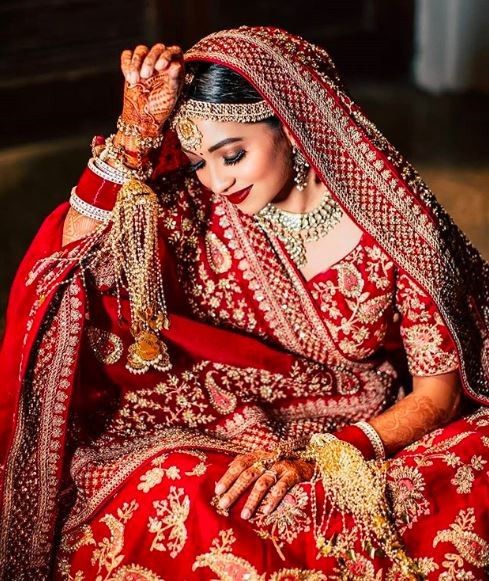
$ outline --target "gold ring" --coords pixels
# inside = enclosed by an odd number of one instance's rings
[[[272,476],[274,479],[274,485],[278,480],[279,476],[277,472],[275,470],[271,469],[266,469],[263,475]]]
[[[263,460],[256,460],[251,466],[251,468],[259,468],[263,470],[264,471],[266,470],[266,466]]]

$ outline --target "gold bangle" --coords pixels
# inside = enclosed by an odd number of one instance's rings
[[[155,149],[159,147],[162,143],[164,138],[163,133],[155,136],[143,136],[139,127],[135,125],[125,123],[120,116],[117,121],[117,129],[124,135],[128,137],[133,137],[137,138],[138,144],[142,149]]]

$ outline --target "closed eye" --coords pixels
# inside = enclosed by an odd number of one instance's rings
[[[247,152],[244,149],[240,149],[234,156],[230,157],[224,157],[224,165],[234,165],[243,159]],[[205,160],[201,160],[192,164],[188,167],[189,171],[195,172],[203,168],[205,164]]]
[[[202,160],[200,161],[190,165],[189,167],[189,171],[197,171],[203,168],[204,166],[204,161]]]
[[[226,157],[224,157],[224,161],[225,165],[234,165],[238,163],[241,159],[243,159],[246,154],[246,152],[244,149],[240,149],[236,155],[230,158]]]

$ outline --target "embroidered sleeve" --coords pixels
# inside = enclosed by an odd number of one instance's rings
[[[436,305],[426,292],[403,270],[399,270],[397,279],[396,296],[396,306],[401,316],[401,335],[406,353],[410,372],[414,376],[426,376],[447,373],[458,368],[458,359],[455,345]]]

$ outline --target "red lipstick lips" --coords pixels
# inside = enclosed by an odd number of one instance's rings
[[[234,204],[239,204],[243,202],[248,196],[251,190],[252,186],[249,186],[249,187],[229,195],[227,195],[227,199]]]

